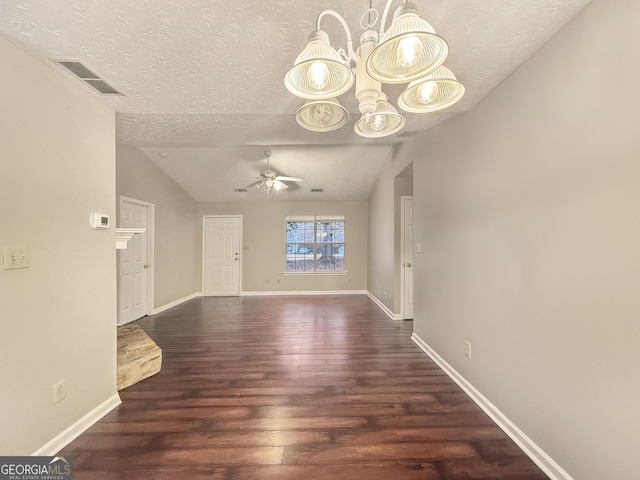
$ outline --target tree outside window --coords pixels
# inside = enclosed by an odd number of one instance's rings
[[[321,272],[344,271],[344,257],[345,225],[344,216],[287,216],[286,221],[286,272]]]

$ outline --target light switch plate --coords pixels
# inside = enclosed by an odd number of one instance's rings
[[[29,253],[29,248],[26,246],[14,246],[12,247],[4,247],[3,251],[4,263],[4,270],[27,268],[29,267],[30,260]]]

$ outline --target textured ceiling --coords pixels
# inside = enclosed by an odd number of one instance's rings
[[[304,178],[301,184],[289,183],[289,189],[268,194],[254,186],[241,193],[234,192],[233,188],[243,188],[255,182],[261,171],[266,169],[267,163],[263,147],[185,147],[173,148],[141,147],[142,151],[155,161],[162,169],[180,184],[189,186],[189,191],[196,201],[211,201],[212,195],[219,201],[259,201],[295,199],[337,201],[346,199],[366,201],[382,166],[391,153],[391,147],[350,145],[352,146],[291,146],[271,148],[270,169],[275,170],[279,175]],[[310,193],[312,189],[323,189],[323,193]],[[196,177],[192,172],[199,172]]]
[[[302,49],[322,7],[339,11],[350,25],[356,46],[361,32],[359,22],[370,1],[362,0],[348,2],[297,0],[227,2],[208,0],[32,0],[0,3],[0,34],[56,69],[50,58],[80,60],[125,95],[107,100],[117,109],[117,142],[140,147],[197,200],[236,200],[228,191],[236,172],[235,163],[246,161],[248,151],[259,162],[264,148],[272,148],[275,168],[281,160],[285,175],[305,177],[305,186],[287,194],[290,199],[315,199],[306,188],[313,183],[327,186],[347,176],[349,185],[337,187],[335,194],[344,198],[366,198],[373,184],[369,172],[375,168],[373,180],[391,146],[461,112],[472,108],[589,2],[589,0],[440,0],[416,1],[420,13],[449,43],[450,53],[446,64],[466,87],[466,97],[444,113],[422,115],[406,114],[407,124],[401,133],[379,140],[363,139],[353,133],[353,124],[359,116],[353,90],[339,98],[352,115],[349,124],[330,134],[311,133],[296,125],[294,114],[303,101],[289,94],[282,83],[284,75]],[[337,21],[327,16],[322,24],[335,48],[344,48],[346,38]],[[204,189],[204,176],[214,171],[217,176],[211,182],[226,178],[219,189]],[[393,104],[404,86],[383,87]],[[327,149],[327,155],[317,155],[318,148],[338,145],[350,147]],[[371,155],[371,146],[382,147],[380,154]],[[382,11],[385,2],[373,1],[373,6]],[[171,154],[162,159],[156,154],[161,150]],[[324,166],[302,162],[307,157]],[[361,164],[364,157],[374,158],[368,165]],[[339,152],[340,161],[329,161]]]

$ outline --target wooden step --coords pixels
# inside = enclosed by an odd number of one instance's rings
[[[118,326],[117,331],[117,389],[121,390],[141,381],[142,380],[158,373],[161,369],[162,361],[162,351],[148,336],[138,325],[132,325],[128,325]]]

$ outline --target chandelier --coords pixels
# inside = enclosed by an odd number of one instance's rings
[[[443,65],[448,53],[448,46],[445,40],[436,34],[431,25],[419,17],[415,5],[405,0],[396,10],[390,27],[385,33],[384,28],[392,0],[388,0],[383,11],[379,33],[373,29],[378,19],[378,11],[370,6],[360,19],[360,26],[364,31],[361,36],[359,48],[355,52],[350,30],[344,18],[333,10],[324,10],[317,16],[316,29],[309,37],[309,43],[296,59],[293,67],[286,73],[284,81],[286,88],[293,94],[307,101],[296,111],[296,121],[301,126],[314,132],[327,132],[335,130],[346,124],[350,114],[339,102],[337,97],[347,92],[355,82],[355,95],[359,103],[360,118],[353,128],[358,135],[370,138],[384,137],[398,132],[405,126],[405,119],[388,101],[381,84],[409,84],[398,100],[398,106],[405,111],[415,113],[435,112],[453,105],[464,95],[464,87],[449,69]],[[330,44],[328,34],[320,28],[322,18],[328,15],[335,17],[344,28],[347,39],[346,49],[335,50]]]

